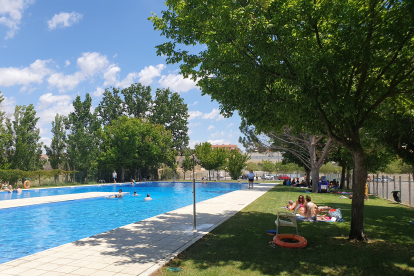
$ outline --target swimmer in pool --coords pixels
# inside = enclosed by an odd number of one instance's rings
[[[19,185],[16,186],[18,187],[14,190],[18,193],[21,193],[22,191]]]
[[[123,198],[123,194],[122,189],[119,189],[119,193],[110,197],[111,198]]]
[[[134,191],[133,196],[138,196],[140,195],[135,192],[137,191]]]
[[[150,194],[147,194],[147,197],[143,200],[147,201],[152,200],[152,197],[151,199]]]

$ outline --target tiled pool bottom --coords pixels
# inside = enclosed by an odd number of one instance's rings
[[[190,246],[205,234],[213,229],[265,193],[275,185],[270,183],[260,183],[253,189],[242,189],[215,197],[197,204],[197,230],[202,225],[214,225],[193,235],[184,229],[192,229],[192,209],[191,205],[166,213],[101,234],[51,249],[0,265],[0,275],[28,276],[43,275],[67,276],[74,275],[106,276],[104,275],[119,276],[137,275],[144,276],[150,275],[166,262]]]
[[[124,186],[120,188],[132,194],[134,190],[141,196],[126,196],[122,199],[110,199],[100,198],[45,204],[0,210],[0,263],[6,262],[67,243],[94,235],[173,210],[192,204],[192,183],[160,183],[160,185]],[[197,184],[196,197],[198,202],[245,187],[247,184],[229,183],[212,183],[210,184]],[[147,202],[143,199],[149,192],[153,200]],[[115,187],[114,192],[121,187]]]

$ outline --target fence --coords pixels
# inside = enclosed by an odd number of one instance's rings
[[[397,191],[400,199],[402,203],[408,205],[413,206],[414,202],[413,185],[413,180],[410,175],[397,175],[393,176],[385,175],[380,175],[370,175],[372,181],[369,182],[368,189],[369,194],[372,194],[381,198],[387,199],[394,200],[393,191]]]

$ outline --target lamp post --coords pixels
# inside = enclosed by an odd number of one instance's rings
[[[191,156],[193,159],[193,231],[196,232],[196,201],[195,184],[195,158],[193,154],[189,151],[185,145],[181,146],[184,147]]]

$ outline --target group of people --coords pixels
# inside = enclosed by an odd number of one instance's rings
[[[119,190],[118,194],[116,194],[112,196],[108,197],[111,198],[123,198],[124,195],[122,189],[119,189]],[[152,200],[152,197],[151,199],[150,194],[147,194],[146,198],[143,200],[147,201]],[[138,196],[140,195],[135,192],[137,191],[134,191],[133,196]]]
[[[5,181],[1,186],[0,191],[8,192],[12,193],[11,192],[15,191],[19,193],[22,191],[19,185],[18,184],[16,189],[13,189],[11,185],[10,184],[8,185]]]
[[[288,178],[290,179],[286,179],[283,181],[283,185],[291,186],[302,187],[306,187],[307,185],[305,180],[304,178],[301,182],[299,179],[300,178]]]
[[[295,210],[297,206],[298,207],[297,212],[301,217],[302,215],[305,219],[314,220],[330,220],[329,213],[330,212],[328,212],[331,208],[327,206],[318,206],[314,203],[311,201],[311,197],[310,196],[306,196],[306,200],[305,202],[305,197],[303,195],[299,195],[298,200],[294,203],[291,199],[285,207],[289,210]]]

